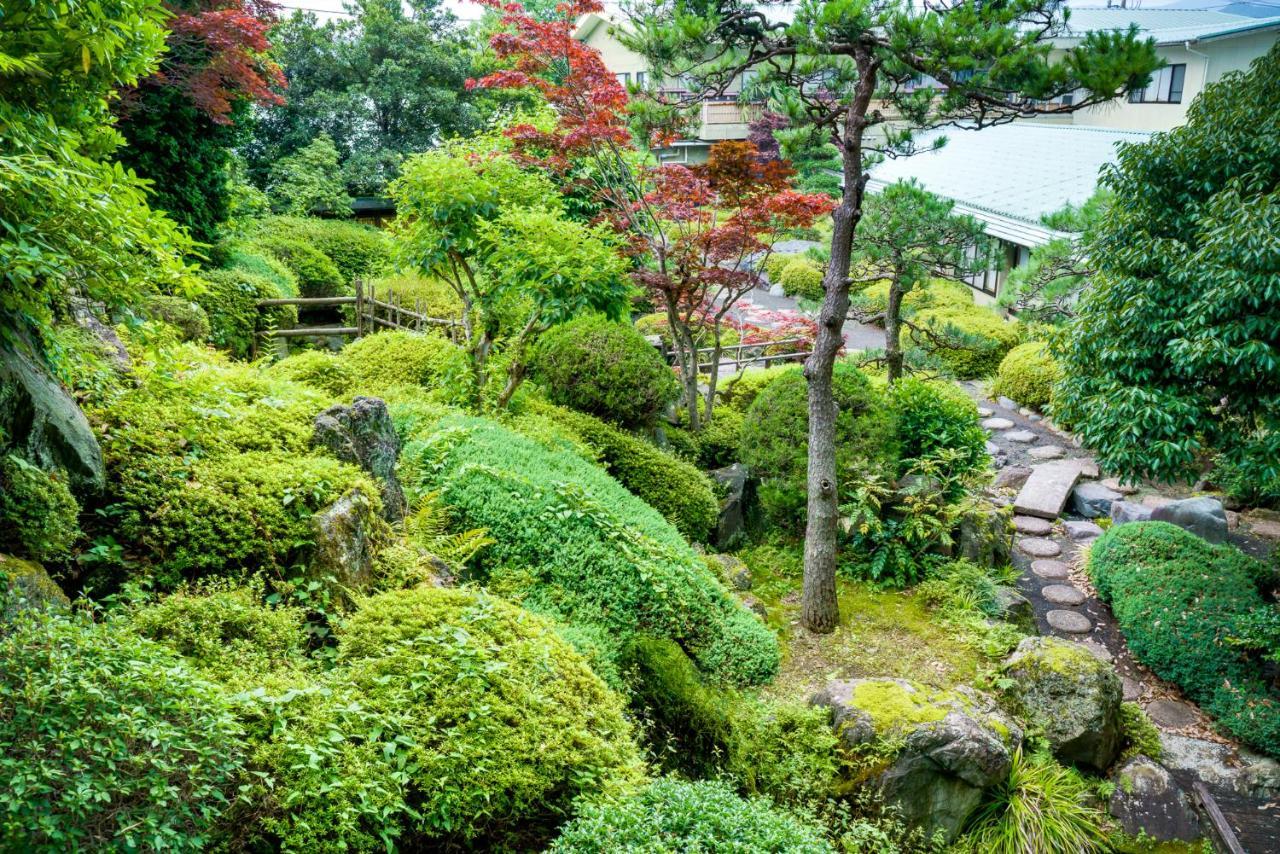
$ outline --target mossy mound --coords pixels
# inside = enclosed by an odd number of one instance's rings
[[[70,603],[66,595],[39,563],[0,553],[0,627],[11,622],[18,613],[33,610],[61,610],[69,607]]]

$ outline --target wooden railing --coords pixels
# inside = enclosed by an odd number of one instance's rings
[[[700,348],[696,351],[698,362],[698,373],[708,372],[714,367],[722,368],[728,366],[742,368],[759,363],[768,368],[769,364],[802,361],[811,354],[810,350],[795,352],[773,353],[767,352],[772,348],[800,345],[806,348],[812,344],[806,338],[794,338],[775,341],[736,344],[722,346],[718,365],[709,361],[703,362],[702,357],[714,355],[715,347]],[[669,363],[675,364],[679,358],[674,350],[667,350],[662,353]]]

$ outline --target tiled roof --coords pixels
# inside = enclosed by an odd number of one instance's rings
[[[917,136],[918,147],[925,150],[938,135],[948,138],[943,148],[909,157],[887,160],[871,169],[872,189],[903,179],[914,178],[931,192],[954,200],[973,212],[986,213],[1042,228],[1041,217],[1067,205],[1082,205],[1094,192],[1101,167],[1115,159],[1118,142],[1145,142],[1149,133],[1082,126],[1017,122],[976,131],[954,128],[926,132]]]
[[[1280,25],[1280,16],[1267,18],[1255,18],[1211,10],[1156,8],[1128,9],[1114,8],[1072,7],[1069,21],[1067,38],[1076,38],[1089,31],[1124,30],[1133,24],[1160,44],[1206,39]]]

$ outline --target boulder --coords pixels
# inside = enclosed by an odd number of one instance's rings
[[[1211,787],[1223,788],[1246,797],[1269,799],[1280,797],[1280,762],[1220,743],[1161,731],[1160,736],[1163,765],[1173,771],[1194,774]]]
[[[1088,481],[1077,484],[1072,493],[1072,504],[1075,511],[1082,516],[1089,518],[1106,517],[1110,515],[1112,504],[1123,499],[1121,494],[1110,489],[1097,482]]]
[[[1026,482],[1032,472],[1031,467],[1014,465],[1003,468],[999,471],[994,480],[994,487],[1001,488],[1020,489]]]
[[[1191,841],[1201,838],[1202,834],[1190,799],[1166,769],[1146,756],[1138,755],[1126,762],[1116,774],[1115,787],[1109,803],[1109,811],[1129,836],[1143,835],[1159,842],[1176,841]]]
[[[1013,531],[1010,520],[1011,516],[1008,510],[980,504],[966,513],[959,522],[958,557],[981,566],[1005,566],[1011,560]]]
[[[36,610],[62,610],[70,607],[69,599],[39,563],[0,553],[0,627],[10,622],[21,612]]]
[[[1225,509],[1220,499],[1208,497],[1200,497],[1175,501],[1152,509],[1151,520],[1169,522],[1185,529],[1211,543],[1219,544],[1226,541],[1228,528]]]
[[[87,301],[78,297],[73,297],[70,301],[71,313],[77,325],[95,339],[116,370],[122,373],[130,371],[132,363],[126,347],[112,327],[103,322]]]
[[[1149,521],[1153,512],[1152,508],[1138,503],[1126,501],[1116,501],[1111,504],[1110,517],[1113,523],[1118,525],[1132,522]]]
[[[999,619],[1016,625],[1030,631],[1034,625],[1034,614],[1033,607],[1030,601],[1013,587],[1002,585],[995,587],[994,598],[994,604],[997,609],[997,615]]]
[[[356,397],[350,406],[337,404],[321,412],[314,420],[312,446],[323,447],[340,460],[357,465],[373,476],[380,485],[384,517],[389,521],[399,521],[405,517],[406,501],[395,471],[400,449],[400,443],[384,401],[378,398]]]
[[[713,471],[709,474],[718,486],[721,496],[720,507],[715,534],[715,545],[721,549],[730,547],[745,535],[745,526],[750,503],[754,496],[754,483],[747,468],[739,462]]]
[[[67,472],[74,488],[93,492],[100,491],[104,483],[105,470],[100,446],[87,420],[76,402],[39,358],[29,354],[36,352],[30,341],[21,341],[18,347],[10,347],[0,344],[0,437],[6,437],[25,458],[47,470],[62,468]]]
[[[341,497],[327,508],[312,515],[314,549],[310,566],[310,576],[325,582],[331,579],[340,589],[358,594],[366,591],[373,577],[375,559],[388,538],[387,524],[374,512],[372,502],[358,488]]]
[[[1074,541],[1086,540],[1090,540],[1103,535],[1103,529],[1093,522],[1078,520],[1068,520],[1063,523],[1064,529],[1069,537]]]
[[[1013,752],[1022,742],[1022,732],[990,699],[967,690],[935,691],[913,682],[895,679],[835,680],[813,698],[812,703],[828,708],[840,740],[853,754],[868,757],[863,780],[877,787],[886,801],[896,806],[908,824],[923,829],[927,836],[940,833],[947,842],[955,840],[969,815],[980,804],[984,790],[1006,779],[1011,766]]]
[[[751,573],[745,562],[733,555],[727,554],[716,554],[709,557],[714,563],[721,578],[732,588],[739,591],[746,591],[751,589],[752,585]]]
[[[1055,755],[1060,761],[1101,771],[1109,767],[1118,753],[1123,738],[1120,714],[1122,687],[1113,669],[1077,644],[1049,637],[1031,637],[1023,640],[1002,666],[1002,671],[1012,682],[1010,693],[1026,712],[1028,718],[1041,728]]]

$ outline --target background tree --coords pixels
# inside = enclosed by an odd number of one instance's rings
[[[337,149],[327,134],[321,134],[311,143],[290,156],[282,158],[271,169],[267,195],[272,209],[278,213],[306,216],[320,211],[342,217],[349,216],[351,212],[351,200],[341,176]]]
[[[1058,0],[1012,0],[1000,3],[954,0],[922,6],[909,0],[805,0],[784,6],[795,11],[791,22],[772,21],[768,4],[743,0],[659,0],[633,9],[631,46],[648,56],[655,74],[686,79],[698,94],[723,94],[747,70],[755,71],[757,89],[770,93],[770,107],[786,116],[797,131],[808,129],[836,146],[841,156],[842,197],[834,213],[831,258],[826,271],[818,339],[805,369],[809,384],[809,503],[806,536],[803,623],[813,631],[831,632],[839,622],[835,591],[838,485],[834,447],[836,415],[831,376],[849,309],[851,248],[862,212],[870,158],[882,153],[909,154],[912,129],[960,121],[978,127],[1044,112],[1065,112],[1108,101],[1129,88],[1144,84],[1158,63],[1151,44],[1137,41],[1136,32],[1090,32],[1078,47],[1051,62],[1052,37],[1061,32],[1067,12]],[[917,79],[935,79],[941,88],[916,87]],[[1076,94],[1070,107],[1056,102],[1068,92]],[[888,115],[902,116],[890,126]]]
[[[1187,125],[1123,148],[1101,181],[1116,197],[1085,241],[1095,270],[1061,358],[1065,377],[1055,396],[1055,416],[1073,425],[1104,467],[1128,478],[1194,479],[1213,450],[1247,482],[1280,486],[1280,45],[1243,72],[1232,73],[1206,89],[1189,108]]]
[[[953,214],[954,202],[937,197],[913,182],[898,182],[864,201],[865,208],[853,254],[854,280],[869,283],[886,279],[889,284],[887,306],[882,316],[885,330],[885,363],[891,384],[903,375],[904,356],[901,344],[901,330],[905,323],[929,342],[926,347],[964,346],[964,342],[948,340],[944,332],[927,332],[905,320],[902,315],[903,298],[917,288],[923,288],[932,278],[959,281],[986,265],[988,258],[987,243],[981,224],[971,217]]]
[[[999,304],[1016,312],[1022,319],[1056,324],[1074,318],[1079,296],[1092,272],[1081,237],[1085,231],[1099,221],[1113,197],[1106,189],[1100,189],[1080,207],[1069,205],[1040,219],[1044,224],[1056,230],[1072,233],[1073,237],[1060,237],[1031,250],[1028,264],[1010,271],[999,297]]]
[[[426,150],[449,136],[467,133],[478,126],[476,113],[463,88],[473,54],[454,18],[438,0],[352,0],[344,5],[351,16],[320,23],[313,14],[298,11],[273,32],[273,55],[283,67],[289,84],[289,101],[282,108],[259,112],[251,140],[243,147],[252,180],[265,187],[274,163],[308,146],[321,132],[329,135],[337,149],[348,191],[354,195],[381,194],[407,154]]]
[[[197,240],[214,241],[218,225],[228,216],[229,193],[227,171],[232,149],[240,142],[251,105],[279,105],[283,98],[275,90],[284,84],[279,68],[265,55],[269,47],[267,32],[275,22],[275,5],[269,0],[171,0],[163,5],[169,11],[167,48],[157,72],[143,79],[119,101],[120,127],[129,144],[118,153],[121,161],[152,182],[152,202],[191,230]]]

